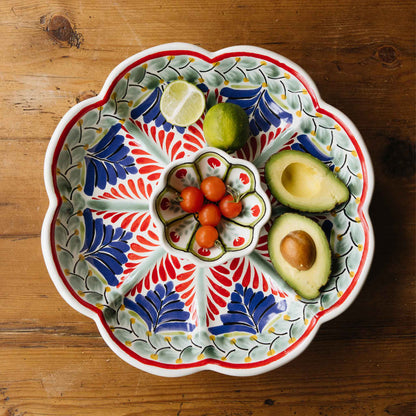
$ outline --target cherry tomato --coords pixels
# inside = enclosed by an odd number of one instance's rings
[[[223,181],[219,178],[214,176],[206,177],[202,182],[200,187],[205,197],[210,201],[215,202],[220,201],[223,196],[224,196],[226,191],[226,187]]]
[[[209,203],[209,204],[204,205],[198,214],[198,218],[201,225],[206,225],[217,226],[221,219],[221,212],[218,206],[214,204]]]
[[[200,227],[197,231],[195,235],[195,239],[198,245],[203,248],[210,248],[214,246],[216,241],[218,238],[218,232],[215,227],[209,225],[205,225]]]
[[[199,211],[203,207],[204,198],[203,194],[200,189],[190,186],[184,189],[180,195],[181,199],[180,205],[183,210],[190,213],[194,213]]]
[[[242,209],[242,205],[241,201],[235,201],[233,196],[231,194],[228,194],[220,201],[219,205],[222,215],[230,219],[237,217],[240,213]]]

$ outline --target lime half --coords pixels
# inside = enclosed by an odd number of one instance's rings
[[[205,98],[201,90],[193,84],[182,80],[177,80],[168,84],[161,97],[160,108],[162,114],[168,122],[176,126],[185,127],[190,125],[197,121],[202,115],[205,109]]]

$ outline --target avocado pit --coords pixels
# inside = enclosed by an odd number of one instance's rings
[[[313,239],[309,234],[302,230],[296,230],[287,234],[282,240],[280,246],[280,250],[283,257],[290,265],[300,271],[305,271],[310,269],[316,261],[316,247]]]

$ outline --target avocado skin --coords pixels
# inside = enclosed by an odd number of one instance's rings
[[[305,216],[295,213],[285,213],[275,220],[268,234],[268,248],[270,257],[273,265],[280,277],[299,295],[306,299],[314,299],[320,295],[320,288],[326,284],[331,273],[332,259],[331,251],[325,235],[321,227],[313,220]],[[309,231],[313,230],[313,237],[317,250],[317,267],[313,266],[309,271],[299,271],[289,265],[279,253],[281,240],[288,232],[298,230],[305,230],[306,226]],[[279,237],[279,229],[286,226],[285,225],[290,220],[291,226]],[[314,280],[312,286],[307,284],[310,279]],[[295,276],[290,276],[291,272]]]
[[[332,210],[336,206],[349,200],[349,191],[346,185],[321,161],[308,153],[296,150],[284,150],[272,155],[265,164],[264,176],[268,187],[275,199],[284,205],[299,211],[312,213],[319,212],[324,212]],[[293,162],[302,162],[310,166],[317,168],[326,173],[326,177],[327,181],[333,182],[340,191],[340,196],[339,200],[335,200],[330,204],[323,206],[316,206],[313,204],[308,203],[308,200],[303,200],[299,196],[297,199],[291,201],[286,198],[280,188],[283,188],[282,182],[277,183],[273,177],[274,165],[283,159],[288,157],[293,157]]]

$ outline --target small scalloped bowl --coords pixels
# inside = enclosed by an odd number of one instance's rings
[[[270,218],[271,214],[271,205],[268,197],[262,188],[259,174],[255,166],[246,160],[235,158],[216,148],[206,147],[196,153],[190,158],[172,162],[165,169],[155,190],[152,195],[150,203],[150,211],[158,230],[159,237],[165,249],[173,255],[190,260],[200,266],[215,266],[236,257],[242,257],[252,252],[257,245],[260,231]],[[226,185],[230,187],[240,195],[242,206],[242,210],[238,217],[231,220],[223,217],[217,227],[219,235],[217,244],[209,249],[200,247],[195,240],[195,234],[200,225],[196,215],[183,211],[176,199],[184,188],[191,186],[199,187],[202,180],[210,176],[216,176],[221,178]]]

